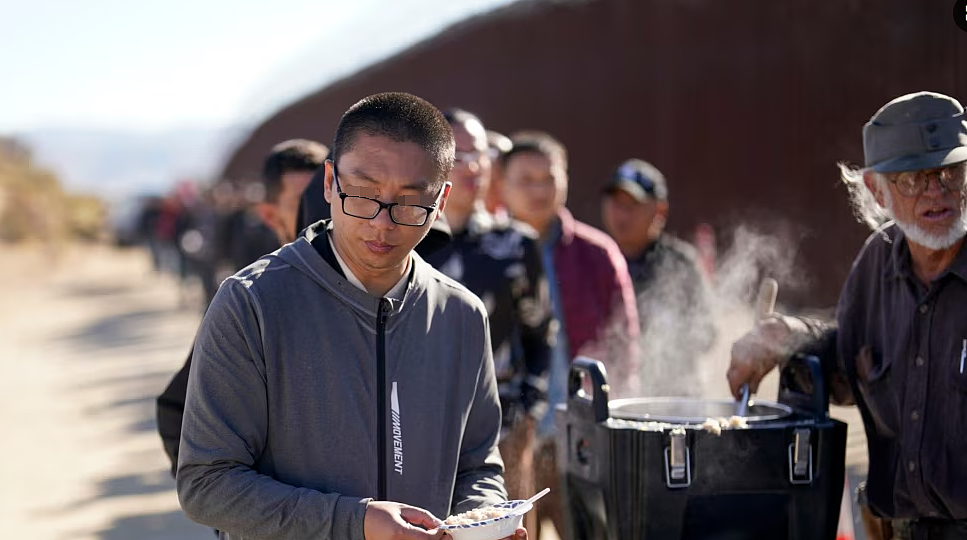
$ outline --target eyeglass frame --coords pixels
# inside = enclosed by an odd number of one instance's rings
[[[351,195],[342,191],[338,176],[336,162],[331,160],[333,172],[333,179],[336,185],[337,191],[341,201],[341,206],[343,213],[354,218],[370,220],[374,219],[385,209],[388,211],[391,221],[397,225],[415,227],[421,227],[425,226],[432,212],[438,208],[439,201],[446,189],[450,184],[450,182],[445,182],[439,193],[436,196],[433,204],[429,206],[421,205],[417,205],[401,204],[397,202],[385,203],[376,199],[355,195]],[[391,209],[396,206],[411,206],[421,208],[427,211],[422,224],[417,224],[401,223],[396,221]],[[370,217],[364,217],[349,213],[345,209],[345,200],[349,197],[364,199],[377,203],[379,207],[376,213]]]
[[[455,158],[454,160],[455,164],[465,164],[478,163],[485,157],[493,159],[489,150],[475,150],[468,151],[455,151]],[[470,158],[468,159],[462,159],[464,158]]]
[[[961,162],[951,165],[930,169],[911,171],[905,171],[897,173],[888,173],[884,174],[888,182],[892,183],[900,194],[907,197],[916,197],[921,195],[928,189],[931,176],[936,176],[938,184],[942,191],[948,192],[961,191],[967,186],[967,177],[963,177],[967,171],[967,162]],[[952,187],[948,185],[953,175],[959,172],[962,176],[961,185]],[[914,186],[914,190],[910,191],[902,188],[900,182],[904,177],[913,179],[905,184]],[[917,184],[914,184],[922,174],[924,179]]]

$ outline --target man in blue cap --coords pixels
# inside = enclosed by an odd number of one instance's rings
[[[707,285],[697,263],[697,257],[694,247],[664,231],[669,209],[667,180],[654,165],[639,159],[630,159],[620,165],[603,191],[602,214],[605,229],[615,240],[626,259],[635,292],[641,328],[640,386],[642,395],[685,396],[701,396],[702,386],[695,383],[696,362],[712,346],[716,333],[712,318]]]
[[[754,390],[764,375],[795,351],[810,348],[822,358],[833,402],[858,405],[868,439],[869,471],[865,494],[869,512],[881,520],[884,539],[967,539],[967,316],[967,249],[963,249],[967,226],[967,123],[963,106],[952,97],[930,92],[919,92],[894,99],[881,108],[863,128],[865,168],[840,167],[858,217],[875,229],[855,261],[840,296],[835,324],[778,314],[767,318],[733,347],[728,379],[734,394],[747,381]]]

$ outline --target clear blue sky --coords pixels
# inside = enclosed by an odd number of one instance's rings
[[[141,131],[251,123],[289,100],[390,53],[471,14],[511,2],[503,0],[0,0],[0,134],[44,127],[106,128]]]

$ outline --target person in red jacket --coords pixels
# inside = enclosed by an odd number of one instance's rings
[[[613,397],[634,396],[638,385],[638,349],[639,325],[634,290],[625,259],[616,243],[605,233],[575,219],[565,207],[568,185],[566,149],[562,143],[544,132],[522,132],[512,136],[512,148],[501,157],[504,176],[502,187],[503,200],[510,215],[534,228],[539,235],[552,305],[559,325],[556,343],[552,358],[548,392],[549,412],[539,426],[538,435],[541,439],[536,461],[538,488],[551,487],[551,494],[538,504],[538,510],[552,520],[558,532],[565,526],[560,499],[550,496],[559,493],[555,452],[553,409],[565,400],[569,365],[575,356],[586,356],[602,361],[608,371]]]

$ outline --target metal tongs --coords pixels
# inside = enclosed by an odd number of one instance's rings
[[[756,302],[754,317],[755,324],[757,324],[764,318],[772,314],[774,309],[778,291],[778,284],[776,280],[771,278],[765,278],[762,282],[760,286]],[[735,412],[735,416],[742,417],[748,416],[751,396],[750,388],[748,383],[744,383],[740,388],[741,396],[736,405]]]

